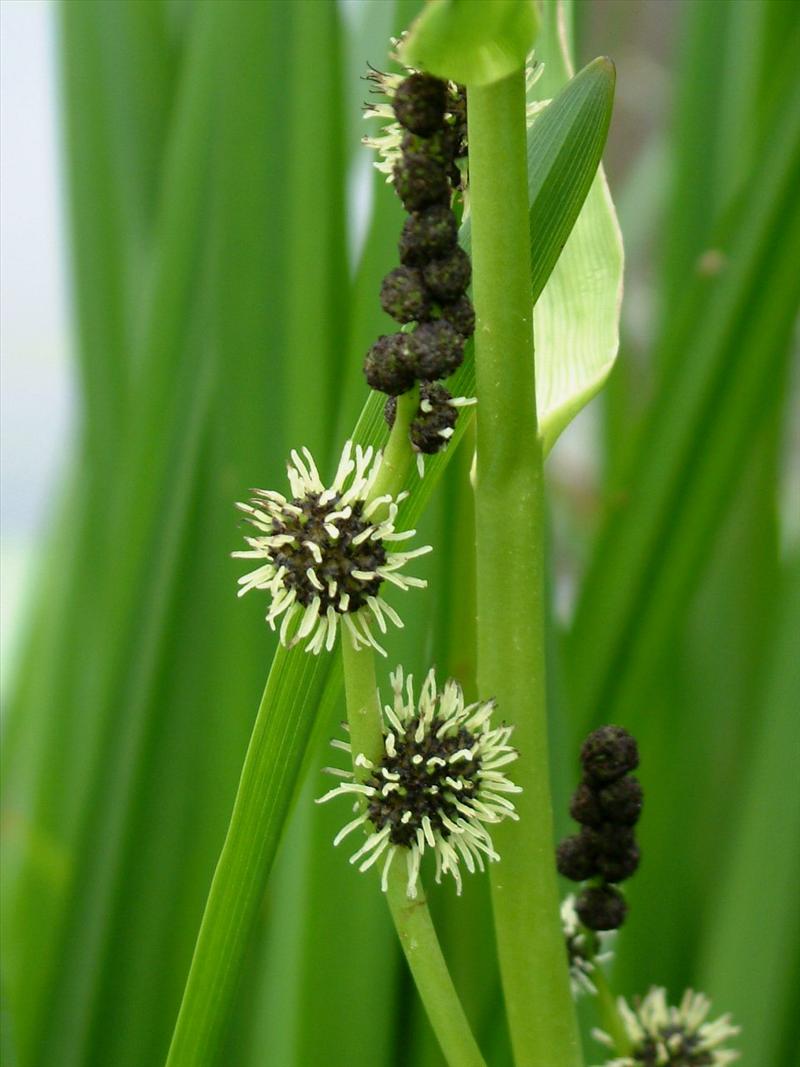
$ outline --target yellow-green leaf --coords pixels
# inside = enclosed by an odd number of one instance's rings
[[[622,293],[623,263],[622,239],[606,180],[601,168],[595,177],[572,232],[534,308],[537,406],[540,430],[547,452],[565,427],[601,388],[615,363],[619,342],[619,318]],[[564,24],[557,0],[547,0],[543,10],[541,31],[537,46],[537,57],[545,67],[534,87],[538,100],[554,97],[573,74]],[[607,59],[596,62],[612,73],[614,68]],[[613,76],[608,89],[613,95]],[[534,260],[538,249],[531,247]],[[606,113],[610,119],[610,104]]]

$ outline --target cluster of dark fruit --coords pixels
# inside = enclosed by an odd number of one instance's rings
[[[570,814],[582,827],[580,832],[563,840],[557,848],[557,866],[560,873],[574,882],[593,881],[579,895],[574,906],[583,925],[596,931],[616,929],[623,924],[627,910],[625,899],[615,885],[630,877],[638,868],[640,856],[633,829],[641,813],[643,797],[640,782],[629,773],[638,767],[639,757],[636,740],[620,726],[606,725],[589,735],[582,746],[580,757],[584,775],[571,800]]]
[[[452,397],[442,385],[430,385],[453,374],[463,360],[465,341],[474,333],[475,313],[466,292],[471,279],[471,260],[458,244],[458,223],[451,206],[452,191],[460,185],[460,171],[455,161],[466,153],[466,97],[464,91],[428,74],[414,73],[400,83],[392,100],[395,116],[405,131],[401,155],[393,169],[394,188],[408,214],[399,240],[400,266],[389,272],[383,280],[380,297],[383,309],[401,325],[415,324],[413,331],[381,336],[371,347],[364,362],[364,373],[370,387],[394,398],[408,391],[417,381],[422,384],[423,402],[410,430],[413,446],[418,452],[435,453],[445,446],[447,437],[440,432],[455,423],[456,411],[448,404]],[[393,422],[393,410],[387,405],[386,421]]]

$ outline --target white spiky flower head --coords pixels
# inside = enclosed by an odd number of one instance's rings
[[[666,989],[654,986],[643,999],[638,997],[630,1007],[623,997],[617,1000],[619,1012],[632,1048],[623,1055],[608,1062],[604,1067],[724,1067],[739,1058],[739,1052],[721,1047],[741,1031],[732,1024],[727,1014],[714,1021],[707,1021],[712,1002],[704,995],[687,989],[678,1007],[668,1005]],[[610,1049],[615,1050],[614,1040],[602,1031],[594,1030],[593,1035]]]
[[[370,628],[371,621],[385,634],[388,620],[402,628],[402,620],[379,593],[385,581],[401,589],[426,586],[425,580],[398,573],[409,560],[431,551],[430,545],[407,551],[391,551],[390,545],[414,537],[415,530],[398,531],[395,527],[399,504],[408,494],[370,496],[381,465],[381,454],[346,442],[332,485],[325,487],[309,450],[293,451],[287,468],[291,497],[269,490],[254,489],[251,502],[237,504],[258,533],[245,538],[249,549],[233,553],[234,557],[264,561],[254,570],[239,579],[239,597],[253,589],[267,590],[272,596],[266,620],[274,630],[279,619],[281,644],[294,644],[308,638],[307,651],[315,654],[333,647],[340,622],[356,648],[369,645],[386,655]]]
[[[561,904],[561,918],[568,956],[571,989],[575,1000],[584,993],[594,995],[597,991],[592,977],[598,965],[613,959],[612,944],[617,931],[597,932],[584,927],[579,918],[575,906],[576,895],[570,893]]]
[[[360,827],[369,835],[350,859],[362,872],[380,862],[382,866],[381,885],[385,892],[389,871],[398,853],[406,855],[407,897],[416,898],[421,860],[428,849],[434,853],[437,883],[445,873],[453,876],[459,895],[462,889],[461,862],[470,873],[484,870],[484,859],[499,861],[487,827],[517,815],[508,794],[521,792],[505,775],[504,768],[518,757],[509,742],[513,727],[491,725],[494,701],[465,704],[462,688],[452,678],[438,691],[434,669],[428,672],[416,702],[412,678],[399,667],[390,676],[394,702],[384,706],[384,752],[375,764],[360,754],[356,756],[357,772],[333,770],[344,779],[340,785],[319,799],[321,803],[337,796],[354,796],[357,815],[335,836],[335,846]],[[334,746],[350,752],[350,745],[336,740]]]

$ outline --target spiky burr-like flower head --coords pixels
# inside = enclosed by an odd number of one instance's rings
[[[399,332],[393,334],[380,336],[368,350],[364,363],[364,374],[368,384],[371,388],[393,396],[402,395],[412,387],[416,379],[416,343],[413,339],[413,334]]]
[[[631,1008],[623,997],[618,999],[618,1007],[631,1047],[625,1054],[608,1062],[604,1067],[724,1067],[739,1058],[739,1052],[721,1047],[741,1031],[731,1024],[729,1014],[708,1022],[711,1002],[705,995],[687,990],[678,1007],[668,1005],[665,988],[653,987],[644,998],[637,998]],[[595,1030],[593,1034],[597,1040],[617,1052],[613,1039],[603,1031]]]
[[[447,256],[456,248],[458,237],[458,227],[455,215],[448,206],[439,204],[409,215],[404,224],[399,243],[399,252],[401,261],[405,266],[416,267],[423,266],[430,260],[437,257]]]
[[[325,487],[310,452],[304,448],[302,457],[294,450],[287,468],[291,498],[270,490],[255,490],[251,502],[238,504],[258,533],[246,538],[249,550],[232,553],[235,557],[265,561],[239,580],[239,596],[255,588],[267,590],[272,598],[266,618],[272,629],[281,618],[280,639],[285,646],[309,638],[306,650],[316,654],[324,648],[333,649],[340,620],[356,648],[369,644],[385,655],[371,631],[370,620],[385,634],[387,618],[400,628],[403,621],[379,593],[384,581],[403,589],[426,586],[423,580],[398,573],[410,559],[431,551],[430,546],[398,553],[389,546],[414,536],[415,530],[397,531],[395,527],[399,502],[407,495],[370,497],[381,464],[381,455],[347,442],[332,483]],[[299,623],[292,634],[292,622]]]
[[[447,101],[447,84],[439,79],[425,73],[414,73],[401,81],[395,91],[392,102],[396,119],[404,128],[420,136],[428,137],[441,128],[444,118]]]
[[[464,353],[464,339],[451,324],[442,318],[435,321],[422,323],[413,331],[411,348],[416,376],[420,381],[432,381],[449,377],[457,370],[463,361]]]
[[[627,905],[620,891],[614,885],[602,884],[584,888],[576,900],[576,912],[581,921],[586,927],[595,931],[608,931],[618,929],[623,923],[627,913]]]
[[[384,311],[398,322],[403,324],[415,321],[425,321],[431,314],[431,299],[420,271],[412,267],[400,266],[389,272],[383,279],[380,295],[381,304]]]
[[[475,314],[473,304],[466,295],[453,302],[443,304],[441,308],[441,315],[447,321],[466,339],[473,336],[475,328]]]
[[[595,730],[587,737],[582,746],[580,756],[585,774],[590,783],[601,786],[616,781],[631,771],[635,770],[639,764],[639,755],[636,740],[623,727],[615,725],[605,725]]]
[[[494,701],[465,704],[461,687],[451,679],[438,692],[434,670],[427,674],[417,703],[411,675],[406,679],[400,666],[391,676],[393,703],[384,707],[384,751],[375,763],[358,754],[355,763],[362,773],[336,771],[345,781],[320,799],[320,803],[337,796],[355,796],[357,815],[334,838],[336,846],[353,831],[363,827],[369,835],[350,859],[362,872],[380,861],[382,865],[381,885],[385,892],[389,870],[399,851],[406,856],[408,898],[416,897],[420,863],[427,849],[435,854],[437,883],[443,874],[451,874],[461,893],[461,862],[470,873],[484,869],[484,857],[498,861],[487,827],[506,818],[518,818],[508,795],[521,791],[505,775],[503,768],[518,757],[509,743],[512,727],[491,725]],[[351,750],[344,742],[333,742],[338,747]]]
[[[423,267],[423,275],[425,284],[430,293],[440,302],[452,302],[461,298],[469,285],[471,277],[471,262],[469,256],[460,246],[456,246],[450,255],[444,258],[431,260]]]

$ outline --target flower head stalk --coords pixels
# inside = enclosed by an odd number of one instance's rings
[[[280,642],[287,646],[308,639],[306,650],[314,654],[333,648],[340,622],[356,648],[369,645],[385,655],[371,628],[372,623],[385,634],[388,621],[401,628],[402,620],[380,593],[385,582],[403,589],[426,586],[425,580],[399,573],[409,560],[431,551],[430,545],[407,551],[395,551],[391,546],[414,537],[415,530],[397,531],[398,506],[406,494],[371,497],[381,464],[381,454],[346,443],[332,485],[325,487],[309,450],[293,451],[287,469],[291,495],[287,497],[272,490],[255,490],[251,502],[238,504],[257,533],[245,538],[249,548],[232,554],[237,558],[263,560],[256,569],[239,578],[239,597],[253,589],[264,589],[272,595],[266,618],[273,630],[280,619]]]
[[[612,959],[613,955],[611,944],[616,935],[614,932],[594,932],[581,924],[575,906],[575,894],[570,894],[563,901],[561,907],[561,916],[568,956],[571,987],[573,995],[576,999],[585,993],[592,995],[596,992],[595,977],[598,966]]]
[[[355,796],[356,817],[346,824],[333,841],[337,845],[358,828],[367,830],[367,838],[350,859],[363,871],[381,862],[381,888],[386,891],[389,871],[399,852],[405,854],[407,875],[406,896],[416,898],[421,861],[427,850],[435,853],[437,883],[445,873],[453,876],[459,894],[462,888],[461,863],[471,873],[484,870],[484,860],[499,861],[487,827],[517,815],[509,795],[521,791],[505,775],[504,768],[518,757],[509,743],[512,727],[491,725],[494,701],[466,705],[460,685],[450,679],[439,692],[433,669],[427,674],[417,702],[412,679],[399,668],[391,675],[393,702],[384,706],[383,756],[375,762],[359,754],[354,771],[334,771],[345,780],[320,799],[320,803],[338,796]],[[334,741],[335,746],[350,751],[349,744]]]
[[[608,1062],[604,1067],[724,1067],[738,1059],[739,1052],[723,1046],[739,1033],[739,1028],[731,1024],[729,1014],[712,1021],[707,1020],[712,1003],[705,995],[687,990],[677,1007],[668,1005],[665,988],[655,987],[631,1006],[622,998],[618,998],[618,1007],[630,1045],[625,1054]],[[611,1036],[596,1029],[592,1036],[612,1050],[617,1051]]]

